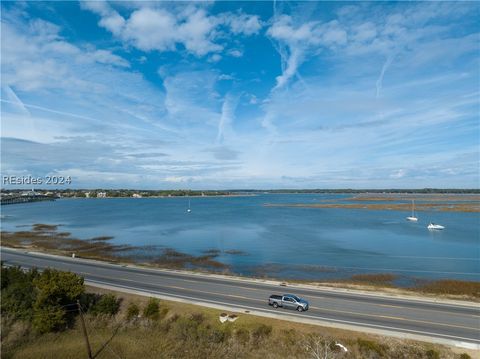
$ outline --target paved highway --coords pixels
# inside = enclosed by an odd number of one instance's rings
[[[233,279],[227,277],[192,274],[181,272],[146,269],[57,256],[51,256],[2,248],[1,256],[4,263],[25,267],[52,268],[71,271],[84,276],[86,281],[92,284],[113,286],[121,290],[135,290],[176,299],[188,300],[201,304],[225,306],[258,314],[260,312],[268,316],[276,313],[288,316],[289,320],[305,321],[316,320],[332,325],[361,327],[372,330],[418,335],[436,339],[474,344],[477,349],[480,344],[480,310],[478,306],[442,303],[404,298],[393,298],[368,294],[300,287],[283,287],[273,283]],[[269,294],[293,293],[310,301],[310,310],[302,313],[279,308],[275,310],[267,305]]]

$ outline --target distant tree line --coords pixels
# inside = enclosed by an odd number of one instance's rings
[[[357,194],[361,193],[394,194],[406,193],[415,194],[480,194],[480,189],[457,189],[426,188],[422,189],[273,189],[267,190],[249,189],[211,190],[145,190],[123,189],[66,189],[60,190],[36,189],[35,192],[40,193],[51,193],[55,196],[70,198],[83,198],[87,197],[96,198],[98,193],[105,193],[107,197],[111,198],[120,197],[131,197],[135,194],[145,197],[163,197],[202,196],[221,196],[245,194],[271,193],[286,194],[304,193],[305,194],[311,193],[334,194]],[[2,189],[1,194],[20,194],[26,190],[12,189]]]
[[[422,189],[277,189],[267,190],[249,189],[235,190],[237,189],[227,190],[231,193],[310,193],[343,194],[373,193],[399,193],[434,194],[476,194],[480,193],[480,189],[450,189],[428,188]]]
[[[65,189],[61,190],[41,189],[35,189],[36,194],[40,194],[49,193],[55,196],[70,198],[83,198],[87,197],[94,198],[100,193],[105,193],[105,197],[113,198],[118,197],[131,197],[135,194],[139,195],[142,197],[165,197],[172,196],[170,197],[193,196],[222,196],[232,194],[228,191],[220,191],[210,190],[206,191],[196,190],[144,190],[122,189]],[[2,189],[1,194],[19,194],[26,191],[25,189],[19,190]]]

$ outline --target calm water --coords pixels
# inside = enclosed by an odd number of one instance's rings
[[[409,223],[404,219],[410,213],[395,211],[378,211],[358,209],[328,209],[273,207],[264,207],[263,203],[317,203],[321,200],[347,198],[341,195],[303,194],[266,194],[247,197],[213,197],[191,198],[192,212],[187,214],[188,198],[129,199],[67,199],[55,201],[2,206],[2,229],[8,231],[25,230],[24,226],[36,223],[61,224],[60,230],[70,232],[77,238],[88,238],[105,235],[114,236],[113,243],[141,246],[152,245],[161,248],[169,247],[193,255],[200,255],[210,249],[243,251],[244,255],[223,253],[215,259],[231,266],[233,272],[244,274],[265,274],[280,278],[295,278],[314,279],[346,277],[356,273],[394,272],[405,278],[455,278],[480,281],[480,213],[418,212],[419,223]],[[426,229],[429,220],[446,226],[445,231],[431,232]],[[158,255],[159,251],[149,250],[141,254]]]

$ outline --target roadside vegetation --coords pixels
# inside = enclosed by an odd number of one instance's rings
[[[10,359],[17,358],[86,358],[87,354],[81,327],[80,310],[84,318],[92,350],[96,358],[283,358],[471,358],[471,353],[455,352],[446,347],[374,336],[253,316],[242,313],[222,313],[218,310],[179,303],[85,287],[82,278],[72,273],[48,270],[41,273],[35,270],[23,271],[18,268],[2,268],[2,338],[2,358]],[[232,319],[221,323],[221,316]],[[76,300],[81,304],[79,309]]]
[[[381,289],[387,292],[393,291],[404,294],[419,294],[427,296],[434,296],[437,298],[445,298],[478,302],[480,299],[480,282],[448,279],[432,280],[413,278],[404,278],[398,275],[391,273],[374,273],[370,274],[357,274],[345,279],[336,279],[329,282],[323,282],[297,281],[306,284],[340,287],[347,287],[352,289],[371,290],[377,291]],[[402,279],[407,279],[410,284],[406,286],[399,287],[395,282]]]

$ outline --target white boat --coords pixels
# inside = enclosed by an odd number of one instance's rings
[[[187,213],[190,213],[191,211],[190,204],[190,200],[189,198],[188,204]]]
[[[414,222],[418,221],[418,219],[415,215],[415,209],[414,200],[412,200],[412,212],[411,216],[406,217],[407,220],[410,221],[414,221]]]
[[[429,230],[443,230],[445,227],[441,225],[437,224],[431,222],[427,227]]]

